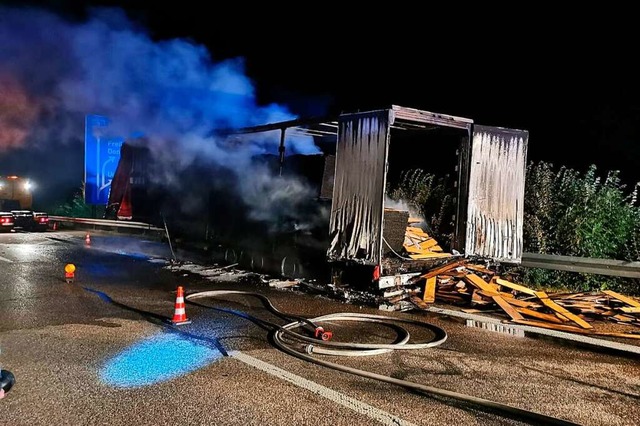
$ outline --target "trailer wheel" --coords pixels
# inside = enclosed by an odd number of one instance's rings
[[[283,277],[298,278],[302,277],[303,269],[298,258],[296,257],[292,257],[284,256],[281,262],[281,274]]]
[[[238,259],[237,255],[234,249],[227,249],[225,252],[225,261],[231,263],[236,263]]]

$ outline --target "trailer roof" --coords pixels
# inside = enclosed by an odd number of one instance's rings
[[[472,119],[437,113],[406,107],[392,105],[388,110],[393,112],[393,121],[392,128],[404,130],[426,130],[441,126],[463,129],[468,129],[473,123]],[[324,136],[337,136],[339,117],[317,117],[303,118],[235,129],[227,129],[215,133],[225,135],[256,133],[277,130],[291,130],[299,134],[323,137]]]

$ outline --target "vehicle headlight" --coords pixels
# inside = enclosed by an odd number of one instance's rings
[[[27,191],[31,190],[33,187],[32,183],[28,181],[24,184],[24,189]]]

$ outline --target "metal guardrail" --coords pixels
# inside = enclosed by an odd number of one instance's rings
[[[150,224],[141,222],[121,221],[102,219],[77,218],[58,216],[49,216],[49,221],[51,222],[68,223],[86,225],[98,227],[123,228],[165,232],[163,228],[156,227]]]
[[[553,255],[529,253],[523,253],[521,265],[525,267],[546,269],[584,273],[623,277],[630,278],[640,278],[640,262],[634,261],[634,262],[618,260],[577,257],[569,256]]]
[[[618,260],[577,257],[569,256],[553,255],[530,253],[523,253],[521,264],[522,267],[536,268],[603,275],[631,278],[640,278],[640,262],[635,261],[633,262]],[[76,224],[114,228],[124,228],[144,230],[158,232],[165,232],[165,229],[141,222],[119,221],[102,219],[77,218],[57,216],[49,216],[50,222],[72,223]]]

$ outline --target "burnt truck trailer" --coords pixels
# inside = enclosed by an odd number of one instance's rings
[[[404,283],[424,270],[457,257],[477,258],[498,263],[519,263],[522,255],[524,190],[528,131],[479,125],[470,119],[393,105],[389,108],[347,114],[325,119],[301,119],[235,130],[232,134],[245,135],[280,131],[279,155],[261,159],[280,175],[294,174],[303,178],[315,190],[307,208],[327,213],[310,228],[282,227],[275,232],[243,213],[241,197],[227,186],[213,190],[207,195],[209,202],[204,217],[207,238],[214,243],[212,252],[220,260],[295,278],[325,277],[335,284],[380,289]],[[435,174],[447,176],[443,181],[446,192],[442,197],[450,202],[434,206],[445,219],[440,225],[437,238],[443,253],[437,256],[410,256],[403,249],[407,244],[405,231],[420,226],[412,217],[412,213],[393,199],[392,193],[408,170],[423,169]],[[287,155],[286,137],[297,134],[312,138],[321,151],[318,155]],[[424,229],[430,232],[428,220],[424,219]]]

